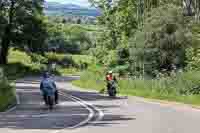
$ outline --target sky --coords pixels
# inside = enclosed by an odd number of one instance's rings
[[[86,7],[89,7],[90,5],[88,1],[89,0],[47,0],[45,1],[52,2],[56,2],[68,4],[74,4]]]

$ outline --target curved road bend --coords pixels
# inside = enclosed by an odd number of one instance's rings
[[[86,133],[91,132],[100,133],[104,132],[117,133],[134,133],[132,132],[141,133],[200,133],[199,123],[200,125],[200,110],[197,110],[185,105],[171,105],[155,103],[146,101],[141,98],[134,97],[130,97],[127,99],[122,97],[114,99],[109,98],[92,91],[82,91],[78,88],[71,85],[69,82],[77,78],[75,77],[57,77],[55,78],[60,89],[60,104],[52,111],[48,111],[43,104],[40,94],[39,85],[40,78],[34,77],[17,81],[17,93],[19,94],[20,104],[15,108],[8,112],[0,113],[0,132],[5,133],[41,133],[45,132],[52,133]]]

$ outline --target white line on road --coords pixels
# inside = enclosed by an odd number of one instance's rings
[[[69,98],[78,103],[84,107],[89,111],[89,114],[87,118],[83,121],[71,127],[67,127],[68,129],[72,129],[77,128],[88,123],[94,116],[95,112],[86,104],[82,101],[84,100],[78,100],[73,97],[74,96],[68,95],[68,97],[65,93],[61,93],[60,91],[60,95],[64,97]],[[61,132],[59,131],[55,133]]]
[[[18,95],[16,91],[15,90],[16,101],[16,105],[15,105],[7,110],[7,111],[1,113],[7,113],[11,112],[17,108],[17,105],[21,104],[20,103],[19,95]]]
[[[20,99],[18,94],[16,93],[18,92],[15,92],[17,103],[18,106],[20,103]]]
[[[72,98],[73,96],[73,98],[83,102],[84,103],[92,107],[97,111],[98,111],[98,115],[99,113],[97,120],[96,118],[95,122],[100,121],[103,119],[104,115],[104,113],[97,107],[93,105],[92,104],[85,101],[77,97],[71,95]]]
[[[15,106],[11,108],[4,112],[1,113],[8,113],[16,109],[17,108],[16,105]]]
[[[93,108],[94,109],[98,112],[98,117],[95,121],[95,122],[100,121],[103,119],[104,115],[103,111],[101,110],[97,107],[88,102],[87,102],[80,98],[76,97],[72,95],[67,94],[62,92],[59,93],[68,97],[70,97],[78,101],[80,101],[84,104],[88,106]]]
[[[83,114],[85,113],[81,114],[62,114],[59,113],[55,114],[43,114],[37,115],[39,114],[31,115],[18,115],[20,114],[14,115],[0,115],[0,117],[9,118],[34,118],[49,117],[57,117],[55,118],[59,117],[63,117],[76,116],[88,116],[88,114]]]

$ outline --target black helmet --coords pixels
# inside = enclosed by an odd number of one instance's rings
[[[44,72],[43,77],[44,78],[49,78],[50,76],[49,72]]]

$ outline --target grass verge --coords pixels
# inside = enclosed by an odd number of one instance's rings
[[[178,102],[186,104],[196,105],[200,106],[200,95],[182,94],[180,93],[184,90],[186,90],[196,86],[199,85],[200,77],[198,76],[200,72],[188,72],[190,73],[185,73],[173,78],[164,78],[157,80],[142,80],[138,79],[134,80],[125,80],[123,79],[119,80],[118,85],[118,93],[122,95],[134,96],[145,97],[143,98],[154,99],[163,100],[172,102]],[[80,80],[73,81],[73,85],[78,86],[82,88],[91,89],[91,88],[98,91],[98,92],[102,92],[103,89],[105,89],[106,85],[105,81],[102,78],[106,76],[98,75],[98,76],[92,72],[83,72],[81,76]]]
[[[8,107],[13,105],[16,104],[16,95],[14,87],[10,85],[6,79],[5,78],[1,78],[0,83],[0,112],[3,111],[8,108]]]

